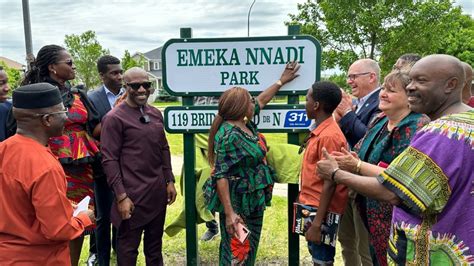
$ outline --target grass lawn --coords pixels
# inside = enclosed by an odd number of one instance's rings
[[[152,103],[152,105],[158,108],[164,108],[170,106],[179,106],[183,104],[179,101],[174,101],[176,102],[156,102]]]
[[[170,148],[171,154],[177,156],[182,156],[183,152],[183,134],[174,134],[166,133],[166,135]],[[272,143],[276,144],[277,143],[286,143],[287,141],[287,134],[285,133],[264,133],[265,136],[269,146],[271,146]]]
[[[288,252],[287,243],[287,221],[286,217],[287,203],[286,197],[274,196],[272,202],[272,206],[266,210],[257,258],[257,265],[287,265],[287,256]],[[183,230],[174,237],[170,237],[165,234],[163,238],[163,253],[165,265],[185,265],[186,253],[185,231]],[[220,238],[218,237],[212,241],[206,242],[199,241],[199,256],[201,265],[218,265],[218,260],[219,244]],[[176,202],[168,208],[166,220],[166,225],[172,222],[179,214],[184,204],[183,200],[178,191],[178,197]],[[304,238],[300,236],[300,265],[311,265],[311,258],[307,250]],[[82,251],[80,265],[84,265],[88,257],[89,241],[87,236]],[[141,244],[139,253],[137,265],[145,265],[143,250],[143,246]],[[206,228],[204,224],[198,225],[198,238],[205,232]],[[342,259],[339,252],[336,253],[336,265],[342,265]],[[113,258],[112,265],[116,265],[115,258]],[[341,250],[338,245],[337,249]]]
[[[272,202],[272,206],[266,209],[257,259],[257,265],[288,265],[287,216],[287,201],[286,197],[274,196]],[[185,265],[186,259],[186,249],[185,230],[183,230],[174,237],[170,237],[165,234],[163,238],[163,254],[166,265]],[[200,265],[218,265],[219,243],[220,239],[219,237],[209,242],[203,242],[199,241],[199,248]],[[182,156],[183,152],[183,134],[166,134],[169,143],[172,155],[177,156]],[[170,224],[179,214],[183,208],[184,204],[184,200],[178,191],[177,201],[167,209],[166,225]],[[306,243],[303,237],[300,237],[300,265],[312,265],[310,256],[307,250]],[[271,134],[265,134],[269,147],[274,143],[287,143],[287,135],[283,133]],[[82,251],[80,265],[82,265],[86,262],[89,252],[89,239],[87,236]],[[137,265],[145,265],[143,250],[143,246],[140,246]],[[343,265],[340,253],[340,247],[337,246],[336,261],[335,265]],[[204,224],[198,225],[198,238],[205,232],[206,228]],[[112,265],[116,265],[115,258],[112,258]],[[175,187],[179,190],[179,185]]]

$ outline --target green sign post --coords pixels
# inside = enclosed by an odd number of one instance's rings
[[[192,39],[191,28],[180,28],[180,39],[172,39],[166,42],[162,50],[163,68],[163,86],[171,95],[182,96],[183,106],[169,107],[165,109],[165,129],[171,133],[182,133],[184,142],[184,185],[186,228],[186,247],[187,265],[197,265],[199,261],[198,256],[195,192],[196,190],[194,133],[207,133],[217,111],[217,106],[193,106],[193,96],[218,96],[224,91],[233,86],[242,86],[249,90],[251,94],[257,95],[268,85],[276,81],[288,61],[298,61],[301,66],[298,78],[283,87],[277,95],[288,95],[288,103],[284,105],[268,105],[253,119],[261,132],[288,132],[288,143],[299,145],[299,133],[306,132],[310,122],[306,117],[304,106],[299,104],[299,95],[304,95],[311,84],[320,79],[321,48],[317,40],[309,36],[299,35],[300,25],[288,26],[288,36],[244,38]],[[298,184],[288,184],[288,265],[299,265],[299,236],[292,233],[293,205],[298,195]]]

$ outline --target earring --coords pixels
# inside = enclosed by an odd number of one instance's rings
[[[248,123],[249,120],[247,116],[243,116],[245,117],[243,119],[244,123]]]
[[[52,71],[55,76],[56,74],[56,70],[54,70]]]

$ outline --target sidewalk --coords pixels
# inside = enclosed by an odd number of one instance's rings
[[[181,156],[176,156],[172,155],[171,158],[172,167],[174,175],[177,176],[181,175],[181,171],[183,163],[183,157]],[[274,195],[280,196],[287,197],[287,186],[288,185],[284,184],[275,183],[273,194]]]

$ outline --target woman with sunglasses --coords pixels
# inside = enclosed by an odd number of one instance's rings
[[[351,154],[347,151],[334,154],[340,168],[357,174],[376,177],[402,152],[407,148],[416,131],[428,123],[430,119],[424,115],[412,112],[409,108],[407,95],[405,89],[410,81],[408,73],[412,65],[408,64],[398,69],[394,70],[385,77],[379,96],[379,108],[382,112],[369,126],[368,131],[355,147],[356,154]],[[387,254],[393,206],[391,204],[358,195],[356,199],[362,219],[368,230],[369,234],[370,249],[374,265],[387,265]]]
[[[98,145],[92,137],[92,132],[94,128],[98,123],[98,114],[88,99],[85,90],[81,87],[73,87],[68,83],[75,78],[75,66],[70,54],[63,47],[56,45],[46,45],[40,49],[37,55],[36,60],[32,62],[30,70],[25,75],[22,85],[32,84],[42,82],[47,82],[59,88],[62,95],[63,103],[68,110],[68,116],[62,136],[50,138],[48,144],[52,151],[58,158],[65,172],[68,186],[67,189],[67,196],[72,204],[76,204],[86,196],[90,196],[89,208],[93,208],[93,183],[91,163],[95,159],[99,153]],[[71,265],[78,265],[84,237],[84,235],[70,242]],[[85,234],[90,234],[94,228],[87,228]]]
[[[254,98],[244,88],[234,87],[224,92],[219,99],[218,112],[210,129],[208,145],[208,157],[210,165],[214,167],[210,177],[203,188],[209,211],[219,212],[220,225],[222,234],[221,239],[219,257],[220,265],[254,265],[262,226],[264,209],[271,203],[274,175],[273,169],[268,165],[265,157],[267,150],[266,142],[262,135],[258,133],[256,126],[251,120],[273,97],[283,85],[291,81],[298,76],[299,66],[295,61],[287,64],[279,80]]]

